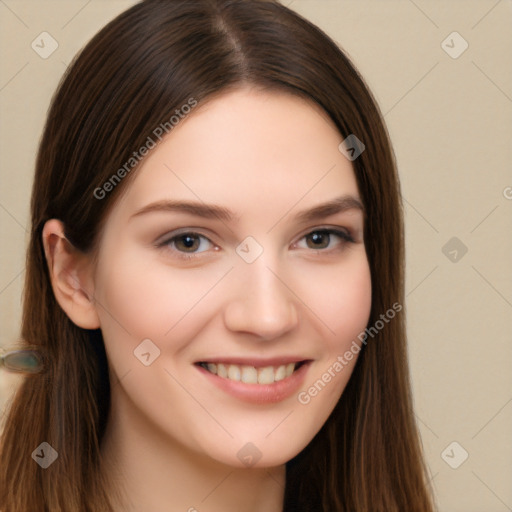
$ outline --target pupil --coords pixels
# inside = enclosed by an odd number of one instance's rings
[[[318,232],[311,234],[311,240],[315,246],[315,248],[318,248],[319,246],[326,247],[327,244],[328,246],[329,238],[328,234],[319,232]]]
[[[181,238],[182,245],[186,248],[189,249],[194,249],[197,244],[197,238],[189,235],[183,235]]]

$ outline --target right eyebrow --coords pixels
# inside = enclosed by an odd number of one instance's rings
[[[216,218],[226,222],[234,220],[238,221],[240,217],[234,214],[228,209],[218,205],[192,201],[162,200],[146,205],[140,209],[130,217],[134,217],[152,212],[169,212],[186,213],[207,219]]]

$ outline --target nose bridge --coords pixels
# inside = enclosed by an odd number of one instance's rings
[[[272,257],[269,251],[265,251],[262,255],[251,263],[242,262],[235,275],[236,282],[231,299],[225,311],[225,318],[226,326],[231,330],[250,333],[264,339],[271,339],[283,335],[297,324],[298,319],[296,306],[293,295],[283,282],[283,278],[279,276],[279,266],[276,258]]]

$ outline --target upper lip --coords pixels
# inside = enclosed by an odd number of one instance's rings
[[[292,356],[279,356],[270,358],[252,357],[216,357],[206,358],[196,362],[195,364],[203,363],[226,364],[230,364],[242,366],[253,366],[257,368],[272,366],[279,366],[294,363],[306,362],[310,360],[304,357]]]

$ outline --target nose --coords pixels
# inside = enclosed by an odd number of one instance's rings
[[[298,323],[298,314],[295,296],[279,273],[269,267],[268,261],[261,257],[251,264],[245,264],[235,272],[232,294],[228,303],[224,310],[224,321],[227,328],[234,332],[251,334],[263,340],[271,340],[284,335],[295,328]]]

